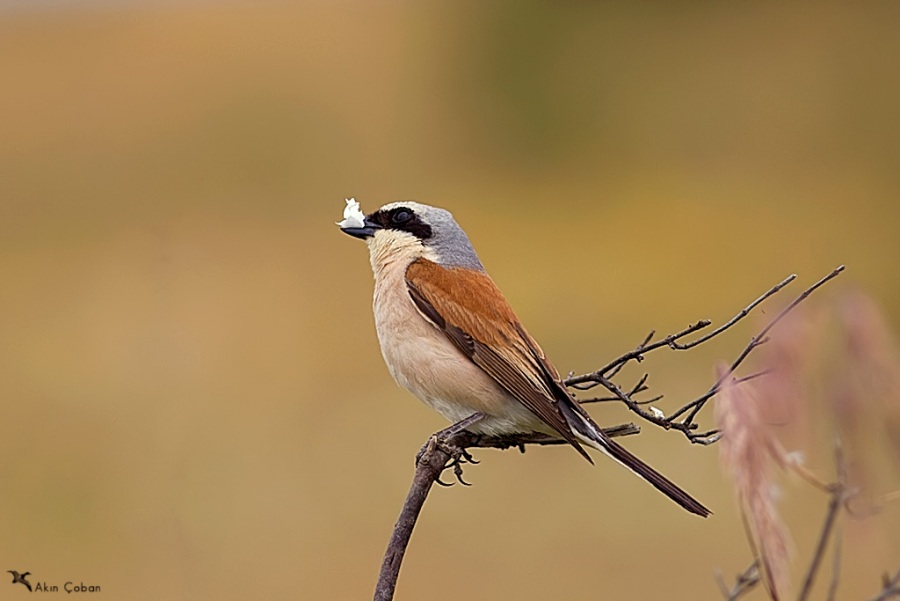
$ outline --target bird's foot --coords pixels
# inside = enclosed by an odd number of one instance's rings
[[[468,451],[463,448],[450,446],[446,444],[441,448],[450,455],[450,459],[442,470],[452,469],[455,477],[458,482],[466,487],[472,485],[463,479],[463,464],[469,463],[473,465],[478,463]],[[438,484],[446,487],[454,485],[453,482],[445,482],[439,477],[434,481]]]
[[[442,470],[452,469],[458,482],[466,486],[471,485],[463,479],[463,464],[468,463],[473,465],[478,463],[470,453],[464,448],[451,442],[453,437],[484,417],[483,414],[477,413],[457,423],[432,435],[419,451],[416,456],[416,463],[417,467],[426,452],[432,451],[437,448],[449,456],[449,459]],[[452,482],[445,482],[439,477],[434,481],[441,486],[452,486]]]

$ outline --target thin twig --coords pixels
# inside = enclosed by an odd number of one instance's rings
[[[832,572],[826,601],[835,601],[840,578],[841,568],[841,561],[842,539],[840,531],[838,531],[835,536],[833,551]]]
[[[798,601],[806,601],[812,589],[816,574],[824,556],[828,541],[834,528],[842,502],[843,492],[841,488],[836,488],[830,500],[825,520],[819,538],[813,558],[808,568],[802,589],[798,597]]]
[[[656,331],[651,331],[641,344],[634,349],[614,359],[598,370],[589,374],[578,376],[571,376],[564,382],[567,387],[588,382],[596,382],[596,378],[603,376],[611,379],[627,363],[632,360],[642,361],[644,354],[663,347],[668,347],[674,350],[687,350],[697,346],[709,340],[730,328],[749,314],[753,309],[796,279],[796,274],[792,274],[773,287],[744,308],[727,322],[713,331],[693,341],[682,343],[678,342],[685,337],[709,326],[713,322],[705,319],[699,321],[678,332],[669,335],[655,342],[649,343]]]
[[[827,545],[835,526],[840,510],[846,499],[846,477],[842,451],[839,442],[835,446],[835,460],[837,467],[838,480],[831,488],[831,494],[826,515],[813,556],[807,571],[800,593],[797,597],[798,601],[806,601],[809,597],[819,568],[824,557]]]
[[[734,585],[729,589],[722,578],[721,573],[716,573],[716,579],[725,601],[735,601],[755,588],[760,583],[760,576],[757,563],[755,560],[748,568],[736,576]]]
[[[624,364],[633,359],[641,361],[644,354],[663,347],[667,347],[673,342],[683,337],[709,326],[712,322],[708,320],[700,320],[681,331],[670,335],[652,344],[647,344],[647,339],[634,349],[616,358],[595,372],[578,376],[570,376],[563,381],[564,385],[568,387],[589,382],[596,382],[598,378],[605,376],[612,377]],[[655,333],[651,331],[650,336]]]
[[[723,384],[757,347],[767,342],[767,335],[777,323],[810,294],[843,271],[844,266],[840,266],[805,290],[770,321],[747,345],[733,362],[729,370],[706,392],[667,416],[660,416],[657,412],[644,410],[643,405],[658,401],[660,396],[648,402],[634,399],[634,395],[647,389],[646,374],[635,388],[627,392],[612,380],[626,364],[633,360],[641,363],[647,353],[665,347],[674,350],[688,350],[712,339],[732,327],[747,316],[763,302],[779,292],[797,278],[793,275],[789,276],[761,295],[721,326],[697,339],[687,342],[681,342],[684,338],[711,325],[710,320],[701,320],[679,331],[651,343],[656,331],[651,331],[638,346],[614,359],[596,371],[576,376],[571,372],[563,382],[568,387],[578,390],[585,390],[601,385],[613,395],[584,399],[583,403],[618,401],[645,420],[665,429],[681,431],[693,444],[711,444],[719,439],[718,432],[713,430],[701,433],[696,432],[697,426],[695,419],[707,401],[716,395]],[[763,371],[735,380],[740,383],[762,376],[769,371]]]
[[[645,373],[632,388],[627,394],[628,398],[633,398],[633,396],[649,389],[646,383],[649,377],[649,373]],[[602,397],[583,399],[577,399],[580,404],[587,404],[601,402],[620,401],[621,399],[617,396]],[[634,401],[638,404],[648,404],[659,401],[664,395],[658,395],[650,399],[643,401]],[[585,390],[600,383],[594,382],[590,386],[582,385],[574,387],[580,390]]]
[[[655,330],[651,330],[635,350],[646,352],[646,348],[647,346],[655,335]],[[607,375],[609,378],[614,377],[630,359],[623,359],[616,366],[611,369]],[[635,355],[634,358],[640,362],[643,358],[639,355]],[[705,327],[704,325],[699,327]]]
[[[797,278],[797,274],[792,274],[766,292],[742,310],[730,320],[715,330],[693,341],[683,344],[672,341],[671,346],[677,350],[687,350],[705,342],[732,326],[745,317],[757,306],[773,295],[777,293]]]
[[[753,350],[767,341],[767,335],[774,327],[780,321],[811,294],[826,283],[840,274],[846,268],[841,265],[802,292],[801,294],[783,309],[755,336],[751,340],[731,365],[727,372],[723,374],[708,392],[698,399],[687,404],[672,414],[669,419],[674,420],[689,411],[688,416],[681,422],[688,425],[692,424],[696,416],[708,400],[717,393],[726,379],[731,376],[734,372],[750,354]]]

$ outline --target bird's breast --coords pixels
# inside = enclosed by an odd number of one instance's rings
[[[412,393],[447,419],[454,422],[465,418],[477,411],[493,417],[485,424],[492,433],[499,433],[522,430],[524,425],[534,421],[534,416],[522,405],[514,399],[489,376],[460,352],[443,332],[423,316],[415,306],[409,294],[404,275],[405,269],[396,274],[382,273],[376,280],[373,308],[377,333],[384,359],[391,374],[398,384]]]

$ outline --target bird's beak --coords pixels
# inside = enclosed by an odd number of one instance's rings
[[[376,231],[383,228],[381,225],[369,218],[365,218],[363,227],[343,227],[341,228],[343,232],[351,236],[361,239],[365,239],[374,236]]]

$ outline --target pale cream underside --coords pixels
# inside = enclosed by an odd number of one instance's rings
[[[435,261],[439,259],[413,236],[402,232],[380,230],[367,240],[375,279],[374,300],[373,304],[376,328],[384,359],[391,374],[399,385],[412,393],[451,422],[458,422],[477,411],[489,416],[469,430],[494,435],[534,431],[552,434],[552,430],[460,352],[446,336],[420,313],[410,298],[405,280],[405,272],[411,262],[421,257]]]

